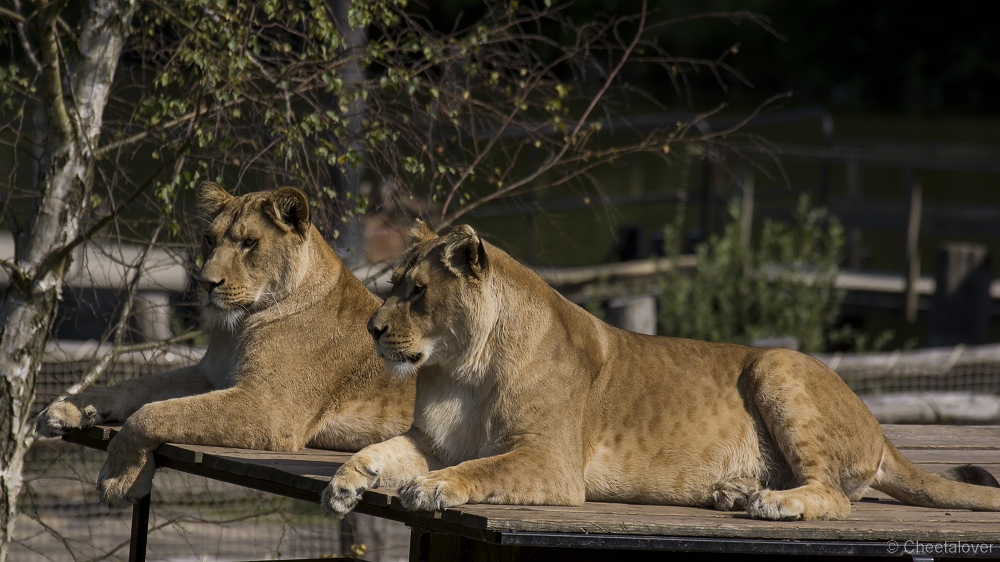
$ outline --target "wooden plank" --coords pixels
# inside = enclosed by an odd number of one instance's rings
[[[519,521],[530,521],[530,528],[545,523],[555,530],[559,525],[572,526],[581,521],[588,523],[587,532],[595,532],[599,529],[619,528],[630,534],[682,535],[681,528],[696,526],[713,536],[710,530],[716,527],[750,531],[768,531],[772,533],[785,533],[788,527],[804,525],[818,531],[825,529],[835,530],[841,537],[846,533],[853,533],[858,529],[887,532],[904,528],[917,533],[935,532],[950,527],[955,530],[977,531],[983,540],[995,542],[999,540],[997,520],[967,518],[959,514],[918,517],[916,513],[908,516],[890,512],[853,517],[845,521],[829,522],[761,522],[745,517],[681,517],[665,518],[660,515],[634,515],[627,518],[619,518],[578,512],[546,513],[522,511],[502,513],[491,512],[475,521],[473,514],[466,514],[462,521],[464,525],[508,531],[527,530]],[[630,529],[629,525],[641,525],[642,529]],[[856,534],[851,540],[867,540]],[[497,521],[506,521],[502,525]]]
[[[962,448],[992,449],[1000,447],[1000,426],[973,426],[913,425],[885,424],[881,426],[884,434],[900,449],[911,448],[928,448],[935,447],[955,449]]]
[[[459,522],[469,517],[495,518],[500,517],[509,518],[528,514],[555,519],[582,516],[594,520],[618,520],[636,518],[655,518],[665,525],[673,524],[677,521],[701,520],[726,521],[748,519],[743,511],[725,512],[712,509],[674,506],[630,505],[588,502],[580,506],[521,506],[469,505],[446,510],[441,518],[446,521]],[[998,524],[997,513],[962,510],[950,510],[909,506],[893,500],[883,501],[864,501],[854,502],[851,516],[848,521],[869,521],[876,525],[887,522],[916,522],[932,526],[938,522],[960,522]],[[771,522],[766,524],[781,526],[785,524]]]
[[[104,451],[107,451],[108,440],[101,438],[93,438],[82,432],[74,432],[62,436],[62,440],[68,442]]]
[[[675,258],[657,258],[591,266],[556,268],[550,268],[540,267],[535,269],[536,273],[549,284],[558,287],[582,284],[604,279],[652,276],[674,268],[689,269],[695,267],[698,259],[692,255],[682,255]]]
[[[966,449],[962,450],[946,449],[906,449],[901,451],[911,462],[918,463],[925,462],[955,464],[983,463],[1000,464],[1000,450]]]
[[[967,541],[1000,543],[1000,526],[997,521],[978,524],[963,522],[935,522],[926,526],[917,526],[910,522],[877,521],[797,522],[766,522],[746,518],[716,519],[680,518],[666,526],[660,517],[630,517],[626,519],[598,519],[583,513],[569,513],[557,519],[548,514],[522,513],[509,518],[491,517],[480,522],[487,529],[497,531],[515,531],[589,533],[670,536],[698,536],[736,538],[820,540],[848,540],[863,541],[900,539],[931,541]],[[462,520],[468,526],[472,521]]]
[[[157,447],[156,452],[164,456],[169,457],[184,462],[195,464],[201,464],[203,453],[199,450],[190,446],[180,446],[167,443]]]
[[[967,541],[994,543],[1000,542],[995,523],[991,528],[971,529],[968,523],[947,524],[939,523],[932,529],[915,529],[910,525],[898,524],[872,528],[867,521],[838,526],[827,522],[784,522],[782,526],[766,525],[756,525],[754,521],[749,519],[736,524],[717,522],[704,523],[690,520],[669,526],[663,526],[656,518],[648,520],[634,519],[604,522],[581,518],[553,521],[547,518],[536,518],[529,515],[519,515],[515,520],[494,519],[489,521],[488,529],[500,532],[539,532],[619,534],[635,535],[675,536],[764,539],[880,541],[904,538],[928,542]]]
[[[955,463],[938,463],[918,462],[920,463],[915,463],[919,468],[936,473],[953,467]],[[983,468],[995,476],[1000,480],[1000,463],[976,463],[976,466]]]

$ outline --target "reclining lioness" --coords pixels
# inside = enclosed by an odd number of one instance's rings
[[[834,372],[810,356],[790,351],[641,335],[610,327],[562,297],[534,273],[482,239],[469,227],[458,227],[443,238],[420,226],[413,245],[393,274],[393,292],[367,325],[389,370],[401,379],[417,374],[417,395],[413,427],[403,435],[363,449],[340,468],[323,494],[323,505],[328,514],[340,518],[353,508],[363,491],[375,486],[399,486],[403,507],[415,510],[439,509],[469,503],[580,505],[585,500],[714,507],[721,510],[745,509],[752,517],[772,520],[844,519],[869,485],[913,505],[1000,511],[1000,490],[945,479],[916,468],[885,438],[874,416]],[[989,476],[981,469],[970,468],[953,477]]]
[[[100,422],[125,422],[119,434],[109,443],[107,460],[100,473],[98,488],[102,501],[112,506],[132,503],[150,492],[154,468],[152,451],[165,442],[290,451],[306,446],[353,451],[400,434],[411,424],[415,382],[387,376],[364,324],[381,303],[355,278],[311,223],[307,198],[293,187],[233,197],[217,184],[206,182],[198,190],[198,210],[209,219],[203,242],[204,264],[198,277],[204,322],[211,333],[207,352],[199,364],[164,373],[135,378],[110,387],[90,390],[52,405],[39,415],[36,426],[41,435],[56,436],[72,428],[84,428]]]

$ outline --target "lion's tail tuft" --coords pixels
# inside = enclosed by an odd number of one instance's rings
[[[980,486],[984,486],[996,488],[1000,488],[1000,482],[988,471],[980,467],[971,464],[967,464],[948,469],[940,473],[941,476],[949,480]]]

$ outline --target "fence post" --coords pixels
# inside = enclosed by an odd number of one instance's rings
[[[702,182],[700,194],[700,225],[703,237],[706,241],[710,236],[710,223],[712,211],[712,186],[714,182],[713,178],[715,171],[711,158],[707,156],[702,160]]]
[[[537,206],[537,199],[535,189],[537,186],[537,182],[532,182],[528,187],[528,189],[523,198],[526,208],[526,212],[524,216],[525,253],[524,258],[525,263],[532,264],[536,263],[537,243],[537,226],[535,213]],[[531,147],[527,149],[526,160],[529,173],[535,171],[538,166],[538,153],[535,148]]]
[[[829,202],[829,177],[830,163],[828,157],[823,157],[820,161],[820,173],[818,181],[818,204],[825,207]],[[827,114],[821,118],[822,140],[824,148],[828,149],[832,147],[833,141],[833,119],[831,115]]]
[[[638,296],[612,300],[608,302],[606,320],[610,325],[633,332],[651,335],[656,335],[656,299],[654,295],[642,295]]]
[[[752,227],[754,208],[754,172],[751,164],[744,162],[740,164],[739,174],[741,193],[741,245],[745,255],[749,251],[751,244]]]
[[[847,194],[852,207],[856,207],[860,200],[862,192],[862,186],[860,168],[860,164],[856,158],[846,159],[845,168]],[[848,265],[850,269],[858,270],[862,269],[861,242],[862,231],[859,227],[853,226],[848,231]]]
[[[922,188],[920,180],[912,167],[906,167],[904,171],[904,185],[908,200],[908,212],[905,249],[906,270],[905,297],[904,311],[907,322],[912,323],[916,321],[918,300],[917,285],[920,273],[919,236],[922,208]]]
[[[960,344],[981,344],[987,341],[990,318],[991,257],[987,248],[981,244],[959,243],[943,244],[938,252],[936,268],[936,288],[930,313],[928,341],[930,346],[950,346]]]
[[[136,294],[133,308],[134,319],[136,326],[144,341],[163,341],[172,338],[170,322],[170,309],[169,294],[165,292],[144,291]]]

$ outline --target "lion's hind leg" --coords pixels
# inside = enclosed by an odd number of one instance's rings
[[[758,480],[750,478],[735,478],[735,479],[724,481],[717,484],[712,493],[713,506],[716,510],[725,511],[738,511],[746,509],[750,498],[761,489],[761,485]]]
[[[860,400],[834,372],[810,357],[786,350],[767,350],[743,374],[745,395],[790,470],[790,477],[783,483],[768,484],[776,489],[764,489],[753,495],[747,505],[748,514],[756,518],[777,520],[812,519],[845,520],[851,513],[850,496],[858,496],[873,480],[881,463],[883,438],[879,424]]]

